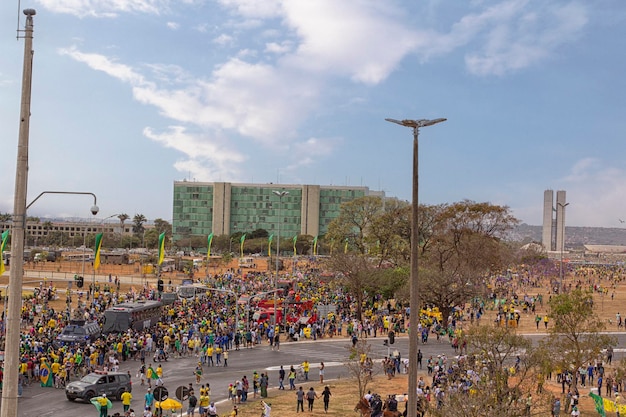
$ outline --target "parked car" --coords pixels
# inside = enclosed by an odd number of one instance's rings
[[[69,325],[64,328],[62,332],[58,335],[54,341],[54,344],[57,348],[63,345],[73,344],[78,344],[83,345],[95,341],[101,334],[101,326],[96,322],[87,322],[84,320],[71,320]]]
[[[79,399],[89,402],[94,397],[106,394],[108,398],[121,400],[121,396],[127,389],[130,393],[132,388],[130,374],[119,372],[95,372],[87,375],[80,380],[68,384],[65,389],[66,396],[69,401],[73,401]]]

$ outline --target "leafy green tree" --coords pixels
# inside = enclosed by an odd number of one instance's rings
[[[424,229],[420,231],[420,292],[423,302],[437,306],[441,311],[445,326],[452,310],[486,291],[484,277],[505,267],[510,260],[510,248],[502,239],[517,222],[506,207],[465,200],[461,202],[430,207],[424,211],[425,221],[419,223]]]
[[[618,344],[614,337],[602,333],[605,328],[605,324],[595,312],[592,292],[576,289],[569,293],[563,293],[552,297],[549,302],[550,312],[549,317],[551,318],[548,338],[542,341],[546,351],[550,352],[556,364],[562,369],[569,369],[574,371],[599,357],[604,349]]]
[[[133,218],[133,226],[132,230],[136,237],[142,235],[145,229],[144,224],[147,220],[145,216],[142,214],[136,214]]]
[[[330,239],[343,242],[347,237],[359,254],[366,254],[368,249],[368,241],[367,237],[375,219],[382,213],[382,198],[374,196],[365,196],[342,204],[339,216],[331,221],[329,225],[327,236]]]
[[[167,221],[160,218],[158,218],[154,220],[154,229],[156,230],[157,234],[166,233],[167,236],[171,236],[172,232],[172,225],[168,222]]]
[[[362,309],[367,287],[372,287],[377,271],[375,265],[364,255],[352,253],[339,253],[332,256],[325,261],[325,265],[328,269],[337,273],[335,278],[340,284],[345,286],[350,294],[355,298],[356,314],[358,320],[362,320]]]

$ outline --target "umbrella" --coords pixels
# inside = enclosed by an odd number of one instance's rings
[[[175,410],[180,409],[182,408],[182,404],[178,401],[171,398],[167,399],[159,402],[159,401],[155,402],[155,407],[158,408],[165,410]]]
[[[101,399],[105,399],[106,401],[106,405],[107,409],[108,409],[112,408],[112,404],[110,400],[108,398],[104,397],[93,397],[90,401],[96,408],[99,412],[103,406],[104,405],[101,405],[99,400]]]

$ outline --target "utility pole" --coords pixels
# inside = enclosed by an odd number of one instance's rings
[[[18,391],[20,340],[20,328],[22,293],[25,231],[26,221],[28,169],[29,128],[32,80],[33,50],[33,17],[37,12],[33,9],[26,9],[22,12],[26,15],[25,31],[23,36],[25,40],[22,85],[20,117],[16,170],[13,220],[11,242],[11,259],[10,278],[7,291],[9,296],[8,300],[6,320],[5,359],[2,399],[0,410],[0,417],[16,417],[18,413]]]

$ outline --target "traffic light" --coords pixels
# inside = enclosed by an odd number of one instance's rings
[[[78,288],[82,288],[84,284],[84,277],[80,276],[78,276],[76,280],[77,284],[76,284]]]
[[[395,340],[395,333],[393,331],[389,331],[388,336],[389,340],[389,344],[394,344]]]
[[[157,288],[159,292],[163,292],[164,290],[164,284],[163,280],[159,278],[157,284]]]

